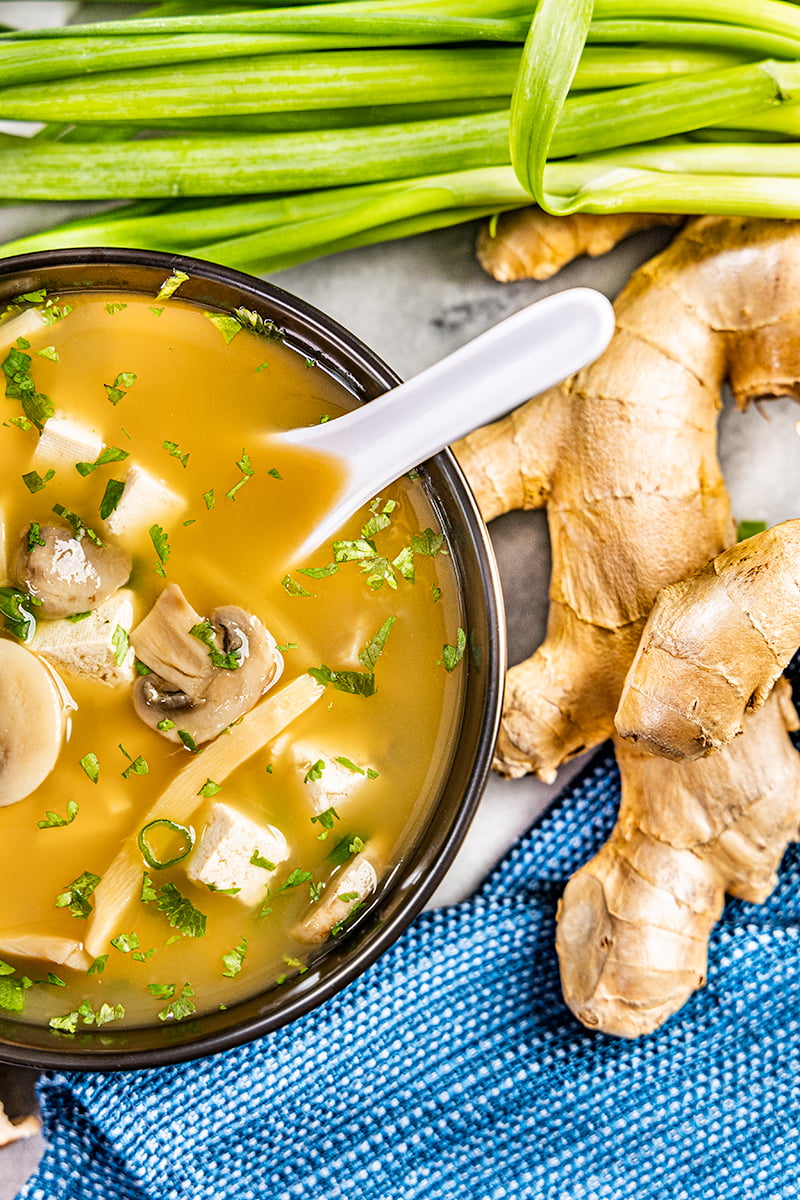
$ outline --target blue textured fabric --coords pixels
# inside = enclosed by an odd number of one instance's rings
[[[205,1061],[129,1075],[48,1075],[39,1089],[49,1149],[23,1195],[29,1200],[402,1200],[788,1200],[799,1195],[800,1050],[800,856],[793,848],[786,856],[780,886],[765,906],[730,903],[712,939],[708,985],[657,1033],[633,1042],[590,1033],[575,1022],[561,1001],[553,941],[555,904],[565,879],[606,839],[619,804],[617,770],[607,749],[572,784],[543,821],[514,848],[472,900],[423,915],[381,960],[327,1005],[266,1039]]]

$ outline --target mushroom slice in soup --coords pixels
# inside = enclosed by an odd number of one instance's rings
[[[135,652],[150,673],[139,677],[134,686],[134,706],[141,719],[173,742],[185,741],[183,733],[199,744],[210,740],[251,709],[282,673],[283,661],[274,639],[257,617],[233,605],[216,608],[207,620],[194,610],[177,584],[169,584],[130,638]]]
[[[64,734],[67,705],[65,701],[66,694],[54,673],[40,658],[22,645],[3,639],[0,643],[0,806],[10,805],[23,799],[36,789],[51,772],[58,758]]]
[[[97,544],[87,536],[78,537],[65,526],[43,525],[36,529],[35,537],[31,537],[31,529],[23,530],[13,567],[13,576],[39,603],[36,614],[48,618],[66,617],[92,610],[109,598],[129,579],[131,568],[131,557],[119,548],[106,544]]]
[[[321,898],[312,904],[293,932],[295,940],[307,944],[320,944],[339,931],[345,922],[362,906],[377,887],[379,875],[372,849],[357,854],[330,878]]]

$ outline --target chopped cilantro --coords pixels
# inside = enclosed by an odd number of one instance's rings
[[[156,724],[159,731],[165,732],[174,728],[175,726],[175,722],[169,718],[164,718]]]
[[[374,695],[376,688],[373,672],[343,671],[335,671],[323,664],[318,668],[309,668],[308,673],[320,683],[326,686],[330,683],[335,689],[346,693],[368,697]]]
[[[341,819],[335,808],[330,807],[324,811],[314,815],[310,818],[311,822],[320,824],[321,828],[321,832],[317,835],[318,840],[325,840],[334,826],[334,821]]]
[[[190,752],[195,754],[199,752],[196,742],[190,733],[185,730],[178,730],[178,735],[183,744]]]
[[[37,391],[30,368],[32,360],[30,356],[13,346],[0,366],[6,378],[6,386],[5,393],[8,398],[20,401],[25,416],[41,431],[46,420],[54,414],[54,407],[47,396]]]
[[[187,466],[190,455],[190,452],[181,453],[178,443],[165,439],[162,443],[162,448],[167,451],[169,455],[177,459],[185,469]]]
[[[55,473],[54,469],[50,469],[42,477],[35,469],[22,475],[22,479],[25,485],[31,494],[35,494],[44,488],[47,483],[54,477]]]
[[[215,506],[215,492],[213,488],[203,494],[203,499],[207,510],[212,510]]]
[[[228,953],[222,955],[223,968],[222,972],[223,976],[233,978],[241,972],[243,964],[247,951],[248,942],[243,937],[236,947]]]
[[[156,953],[155,948],[151,948],[146,951],[137,950],[133,952],[131,956],[134,961],[143,962],[147,961]]]
[[[10,975],[15,973],[15,968],[9,964],[4,961],[0,960],[0,976]]]
[[[228,499],[234,501],[238,492],[244,485],[254,474],[255,472],[247,452],[243,449],[241,459],[236,461],[236,465],[242,473],[241,477],[225,494]]]
[[[407,546],[402,549],[392,561],[393,566],[400,576],[408,582],[413,583],[415,580],[414,556],[411,547]]]
[[[741,541],[745,540],[757,534],[766,530],[767,526],[766,521],[750,520],[738,521],[736,535],[736,540]]]
[[[71,510],[62,505],[57,503],[52,507],[52,511],[63,518],[72,528],[76,539],[80,540],[85,536],[89,538],[95,545],[102,547],[103,543],[99,537],[91,528],[87,526],[79,516]]]
[[[102,974],[105,968],[109,955],[107,954],[96,957],[88,969],[88,974]]]
[[[86,611],[73,614],[63,618],[71,623],[77,623],[86,619],[92,615],[92,610],[86,610]]]
[[[412,535],[411,542],[411,548],[416,555],[434,556],[439,553],[448,554],[447,548],[443,534],[435,532],[427,527],[421,535]]]
[[[95,753],[89,752],[80,759],[80,765],[83,770],[91,782],[95,784],[98,782],[100,767],[99,761]]]
[[[269,362],[265,361],[257,367],[255,369],[257,373],[261,373],[269,368]]]
[[[180,286],[181,284],[189,279],[188,275],[182,271],[176,270],[163,282],[155,298],[158,301],[170,298]]]
[[[442,651],[442,658],[438,661],[438,665],[443,665],[448,672],[453,671],[463,657],[467,642],[466,634],[463,629],[459,627],[457,634],[455,645],[444,644]]]
[[[126,954],[140,948],[140,941],[138,936],[134,931],[129,934],[121,934],[111,939],[110,944],[122,953]]]
[[[128,633],[122,625],[117,625],[112,636],[112,643],[114,647],[114,661],[116,666],[121,666],[124,662],[129,650],[129,638]]]
[[[143,756],[139,755],[134,759],[127,751],[121,743],[118,747],[130,764],[121,772],[123,778],[128,779],[132,773],[139,776],[148,774],[149,770],[149,766]]]
[[[113,315],[118,312],[127,309],[127,303],[119,301],[117,302],[107,302],[104,306],[106,311],[109,315]]]
[[[183,987],[178,998],[158,1013],[159,1019],[163,1021],[171,1019],[178,1021],[182,1020],[196,1012],[196,1007],[191,997],[195,994],[187,982]]]
[[[273,468],[268,469],[267,474],[272,477],[282,481],[283,477],[278,469],[273,467]]]
[[[433,602],[436,603],[440,601],[442,595],[442,591],[440,587],[436,585],[433,585],[432,590]]]
[[[396,616],[389,616],[377,632],[365,646],[358,656],[359,660],[368,671],[373,671],[377,661],[384,649],[390,632],[396,620]]]
[[[195,637],[202,642],[208,649],[213,668],[235,670],[241,665],[239,648],[235,648],[227,654],[220,651],[216,644],[216,633],[210,620],[206,617],[203,621],[191,627],[189,631],[190,635]]]
[[[106,520],[118,506],[123,494],[125,486],[125,481],[110,478],[107,482],[99,507],[99,514],[103,520]]]
[[[209,778],[205,782],[197,794],[198,795],[204,797],[210,797],[219,793],[222,789],[220,785]]]
[[[41,536],[41,528],[39,523],[35,522],[31,522],[28,533],[27,542],[27,549],[30,554],[37,546],[45,546],[46,542]]]
[[[76,464],[75,468],[82,477],[86,477],[99,467],[114,462],[124,461],[129,455],[129,452],[117,447],[108,447],[92,462],[81,461]]]
[[[292,889],[311,880],[312,876],[312,872],[299,868],[294,868],[284,882],[278,889],[278,893]]]
[[[165,577],[164,563],[165,565],[171,554],[171,549],[169,542],[168,535],[160,525],[154,523],[149,530],[149,534],[153,545],[159,560],[159,562],[155,569],[155,571]]]
[[[282,652],[298,649],[298,644],[293,642],[285,642],[287,643],[278,644],[277,649]]]
[[[339,566],[332,562],[323,567],[297,568],[297,572],[312,578],[317,579],[327,578],[339,572]]]
[[[160,317],[163,313],[164,310],[163,307],[156,307],[150,306],[150,310],[155,316]]]
[[[148,903],[157,900],[157,893],[151,877],[147,871],[143,871],[143,875],[140,896],[141,903]]]
[[[285,340],[285,333],[276,323],[253,310],[238,306],[235,310],[236,317],[242,325],[272,340],[281,341]]]
[[[287,573],[282,580],[281,584],[290,596],[295,597],[311,597],[314,595],[301,584],[295,580]]]
[[[327,861],[334,865],[342,865],[351,857],[365,848],[365,841],[358,834],[348,834],[335,844],[327,856]]]
[[[32,985],[32,981],[26,977],[11,977],[5,976],[0,979],[0,1009],[11,1012],[21,1013],[24,1009],[24,993]]]
[[[322,776],[325,767],[325,763],[323,759],[317,759],[311,766],[304,777],[304,783],[307,783],[319,780]]]
[[[159,910],[165,914],[171,926],[179,931],[183,936],[197,938],[205,935],[206,923],[206,917],[187,897],[183,896],[176,886],[172,883],[166,883],[158,889],[157,906]]]
[[[89,898],[100,881],[100,876],[88,871],[85,871],[74,880],[58,895],[55,901],[55,907],[68,907],[73,917],[86,919],[92,911],[92,906],[89,902]]]
[[[46,810],[46,819],[38,821],[38,828],[42,829],[60,827],[67,825],[72,823],[77,815],[79,808],[78,803],[73,799],[67,800],[66,811],[66,815],[64,818],[54,811]]]
[[[222,335],[225,342],[229,344],[234,338],[243,328],[242,322],[235,316],[228,314],[205,312],[203,315],[217,328]]]
[[[51,345],[36,352],[38,356],[45,358],[56,363],[60,362],[59,356],[55,347]]]
[[[175,994],[175,984],[167,984],[149,983],[147,988],[151,995],[160,999],[171,999]]]
[[[250,859],[250,863],[269,872],[273,872],[276,868],[276,864],[260,855],[258,849],[255,849],[252,854]]]

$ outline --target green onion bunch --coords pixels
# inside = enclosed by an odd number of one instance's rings
[[[268,273],[337,250],[442,227],[535,202],[551,213],[635,211],[800,217],[800,6],[783,0],[491,0],[220,0],[166,0],[142,11],[119,0],[119,19],[91,20],[92,4],[82,6],[87,20],[62,28],[0,33],[0,118],[11,132],[0,135],[0,201],[100,201],[97,212],[0,247],[2,255],[59,247],[122,245],[189,253],[240,268]]]

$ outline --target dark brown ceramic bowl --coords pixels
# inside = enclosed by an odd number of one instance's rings
[[[304,975],[234,1006],[175,1025],[66,1035],[0,1014],[0,1060],[30,1067],[107,1071],[134,1069],[170,1064],[218,1052],[266,1034],[324,1002],[361,973],[393,943],[423,907],[449,867],[467,831],[487,780],[500,716],[505,655],[505,640],[499,579],[487,533],[472,496],[452,455],[446,450],[424,464],[424,485],[448,538],[461,591],[465,624],[470,633],[470,651],[465,657],[466,680],[459,726],[451,751],[449,767],[426,826],[350,932],[317,959]],[[202,305],[231,311],[242,304],[285,329],[287,344],[319,362],[360,401],[366,401],[401,382],[381,359],[344,328],[303,301],[259,279],[183,256],[117,249],[85,249],[19,256],[0,263],[0,308],[17,295],[44,287],[55,293],[95,288],[155,294],[166,277],[178,269],[190,277],[181,287],[181,297]]]

